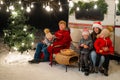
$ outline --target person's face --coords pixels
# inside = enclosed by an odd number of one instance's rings
[[[66,25],[64,24],[59,24],[59,29],[61,30],[65,30],[66,29]]]
[[[85,39],[88,39],[89,36],[87,35],[83,35],[84,40]]]
[[[94,33],[99,33],[99,28],[95,27],[93,30],[96,32]]]

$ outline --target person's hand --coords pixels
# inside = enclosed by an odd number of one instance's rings
[[[80,47],[84,47],[84,44],[81,44]]]
[[[82,46],[85,48],[89,48],[90,47],[86,45]]]
[[[110,50],[109,49],[108,47],[104,47],[103,49],[105,52]]]
[[[50,45],[53,46],[53,44]]]
[[[102,51],[104,50],[99,50],[100,53],[104,52]]]

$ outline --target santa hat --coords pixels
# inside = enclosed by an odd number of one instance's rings
[[[96,28],[96,27],[102,30],[103,27],[102,26],[100,21],[96,22],[94,22],[92,28]]]
[[[89,35],[90,34],[88,28],[85,27],[83,30],[82,35]]]

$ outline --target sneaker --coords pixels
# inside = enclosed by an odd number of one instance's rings
[[[28,61],[28,62],[32,64],[33,63],[38,63],[36,64],[40,63],[40,60],[36,60],[35,59]]]

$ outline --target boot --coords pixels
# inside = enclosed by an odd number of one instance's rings
[[[98,73],[98,67],[95,67],[95,73]]]
[[[89,68],[86,68],[85,71],[84,75],[85,73],[85,76],[87,76],[89,75]]]
[[[29,61],[27,61],[31,64],[36,63],[36,64],[40,63],[40,60],[37,60],[33,59]]]
[[[108,70],[105,69],[104,71],[104,75],[107,76],[108,76]]]
[[[100,73],[104,73],[104,71],[103,67],[100,67],[99,70]]]

